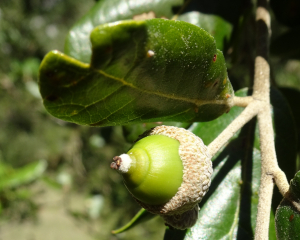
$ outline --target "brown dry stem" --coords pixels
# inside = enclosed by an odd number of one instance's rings
[[[268,61],[268,50],[270,34],[270,17],[268,9],[268,0],[257,0],[256,20],[257,34],[256,47],[255,70],[253,92],[252,96],[243,98],[239,97],[234,97],[234,106],[246,107],[244,111],[209,145],[208,149],[211,155],[214,155],[221,147],[225,145],[232,136],[251,119],[257,115],[260,137],[261,159],[261,180],[259,192],[259,198],[255,234],[255,240],[265,240],[269,238],[269,225],[271,205],[274,185],[274,180],[282,195],[286,194],[289,188],[287,179],[283,171],[279,168],[275,151],[274,136],[271,113],[270,96],[270,67]]]

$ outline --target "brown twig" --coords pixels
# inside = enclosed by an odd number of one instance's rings
[[[255,240],[268,240],[271,203],[274,185],[274,180],[282,195],[285,195],[289,188],[287,179],[283,171],[279,168],[276,155],[274,140],[274,134],[271,115],[270,94],[270,69],[268,61],[269,40],[270,36],[270,16],[268,10],[268,0],[258,0],[256,14],[256,30],[257,34],[256,47],[255,70],[253,92],[253,96],[244,98],[234,97],[234,106],[246,107],[244,111],[211,143],[208,148],[212,156],[243,126],[252,118],[257,115],[260,135],[261,163],[261,180],[259,192],[259,198],[255,234]]]
[[[234,96],[233,101],[233,105],[236,106],[243,107],[247,107],[249,103],[251,103],[253,101],[253,97],[252,96],[244,97],[240,97]]]
[[[258,111],[258,104],[260,103],[255,102],[251,102],[240,115],[231,122],[221,134],[208,145],[208,150],[212,157],[213,156],[219,151],[221,147],[225,145],[233,135],[249,121],[255,116],[257,115]]]
[[[289,187],[287,179],[285,175],[278,166],[274,141],[274,133],[272,124],[270,100],[270,68],[268,62],[268,49],[270,34],[270,16],[268,10],[268,0],[258,0],[258,4],[256,14],[257,36],[257,56],[255,60],[255,66],[254,87],[253,98],[262,102],[260,110],[258,114],[258,123],[260,135],[261,161],[261,180],[259,192],[258,213],[257,212],[255,235],[255,240],[263,240],[268,239],[269,233],[269,223],[272,197],[274,184],[273,179],[274,179],[282,195],[286,193]]]

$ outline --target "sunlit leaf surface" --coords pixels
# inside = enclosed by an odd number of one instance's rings
[[[179,7],[183,4],[183,0],[146,1],[141,0],[137,1],[119,0],[101,0],[79,21],[73,27],[68,34],[65,46],[65,53],[70,56],[86,63],[90,62],[91,53],[90,42],[90,34],[96,26],[106,23],[129,19],[148,18],[161,18],[161,17],[170,19],[173,15],[173,7]]]
[[[205,31],[191,24],[181,21],[175,21],[159,19],[153,19],[144,21],[125,21],[103,25],[94,29],[91,35],[92,48],[93,52],[91,64],[86,64],[56,51],[48,53],[41,64],[39,84],[45,107],[55,117],[78,124],[96,126],[110,126],[144,122],[167,121],[189,122],[196,121],[208,121],[216,118],[229,110],[232,103],[233,90],[227,75],[226,65],[222,53],[216,49],[214,39]]]

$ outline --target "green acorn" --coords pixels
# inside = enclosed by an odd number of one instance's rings
[[[142,138],[136,142],[128,152],[114,158],[111,164],[111,168],[115,169],[121,173],[126,187],[138,203],[149,212],[162,216],[167,225],[179,229],[184,229],[192,227],[195,223],[197,219],[199,209],[198,204],[202,199],[208,190],[211,182],[212,166],[211,157],[206,147],[201,139],[186,129],[169,126],[158,126],[144,134]]]

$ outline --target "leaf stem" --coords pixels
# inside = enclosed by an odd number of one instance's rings
[[[244,97],[240,97],[234,96],[233,101],[233,106],[246,107],[253,101],[253,97],[251,96]]]
[[[253,101],[247,106],[243,112],[226,127],[223,132],[208,145],[208,150],[212,157],[213,156],[219,151],[221,147],[225,145],[231,137],[249,121],[255,116],[257,115],[258,111],[258,107],[260,103],[256,101]]]

